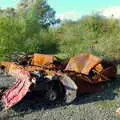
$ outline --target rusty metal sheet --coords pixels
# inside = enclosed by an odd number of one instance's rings
[[[55,64],[54,60],[56,60],[56,57],[52,55],[38,54],[33,54],[32,59],[32,61],[30,65],[24,66],[18,65],[14,63],[10,62],[0,62],[0,66],[4,65],[6,69],[6,72],[11,75],[16,77],[16,78],[21,80],[19,86],[13,85],[16,86],[15,92],[12,92],[11,93],[8,97],[13,95],[12,94],[16,96],[17,97],[9,102],[11,103],[4,103],[7,105],[4,105],[9,107],[13,105],[14,102],[15,104],[22,99],[23,96],[20,95],[25,95],[29,89],[30,84],[28,79],[31,79],[32,74],[30,74],[34,71],[39,71],[43,74],[44,74],[44,72],[48,79],[52,80],[54,80],[49,77],[54,76],[61,76],[61,78],[60,80],[65,89],[65,93],[66,101],[64,102],[68,103],[72,102],[76,97],[76,94],[77,92],[82,93],[90,93],[98,91],[103,89],[103,85],[101,84],[96,84],[113,78],[116,76],[117,70],[115,65],[109,62],[106,62],[102,59],[96,56],[90,54],[84,53],[82,53],[71,58],[66,66],[67,61],[57,62]],[[27,82],[29,84],[26,91],[24,91],[24,88],[20,90],[22,90],[20,94],[17,94],[16,91],[19,90],[21,85],[23,85],[23,81],[27,86]],[[30,75],[26,76],[25,75],[25,74],[19,72],[22,68],[22,71],[26,71],[26,75],[27,75],[27,72]],[[10,89],[8,89],[8,91],[9,93]],[[10,106],[8,105],[7,104],[10,104]],[[19,73],[19,75],[16,74]]]
[[[3,70],[5,72],[9,75],[14,76],[16,76],[16,73],[18,69],[23,69],[25,68],[21,65],[18,65],[12,62],[7,62],[1,61],[0,64],[0,66]]]
[[[63,85],[65,89],[65,102],[68,103],[72,102],[76,97],[77,95],[77,90],[78,88],[73,80],[68,76],[64,74],[62,75],[60,80]]]
[[[45,65],[53,63],[55,56],[51,55],[41,54],[34,53],[36,54],[33,54],[32,58],[31,65],[42,66],[40,65]]]
[[[96,65],[102,61],[102,59],[96,56],[90,54],[84,53],[77,55],[71,58],[67,65],[65,69],[67,71],[74,71],[80,73],[82,73],[88,75],[90,70],[92,69],[90,68],[92,68]]]
[[[29,72],[25,70],[19,70],[17,73],[16,77],[16,81],[13,86],[8,89],[4,92],[1,101],[2,99],[3,107],[6,109],[8,109],[16,104],[26,95],[29,90],[30,87],[32,83],[30,80],[31,77]]]

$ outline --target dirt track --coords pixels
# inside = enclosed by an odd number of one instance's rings
[[[55,103],[48,103],[42,100],[38,101],[30,95],[27,95],[21,102],[16,105],[11,109],[7,111],[3,111],[3,109],[0,113],[0,120],[120,120],[120,117],[115,114],[115,112],[116,108],[120,107],[120,88],[119,90],[120,84],[120,77],[118,76],[116,80],[116,82],[111,82],[106,84],[106,88],[107,88],[104,92],[92,94],[93,95],[79,95],[75,101],[69,105],[65,105],[59,102],[59,101]],[[9,77],[0,76],[0,86],[8,86],[12,85],[13,81],[14,81],[13,78]]]

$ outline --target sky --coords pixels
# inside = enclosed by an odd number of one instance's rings
[[[47,0],[49,5],[56,11],[56,16],[62,19],[65,19],[70,18],[74,20],[78,19],[79,18],[84,15],[89,14],[95,13],[101,10],[107,10],[105,9],[110,8],[114,9],[115,7],[119,7],[120,9],[120,0]],[[15,4],[20,0],[0,0],[0,7],[4,8],[7,7],[15,7]]]
[[[20,0],[0,0],[0,8],[3,7],[1,8],[10,7],[15,7],[16,3],[18,3],[16,2]]]

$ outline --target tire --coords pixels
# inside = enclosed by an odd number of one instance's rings
[[[52,89],[48,91],[47,91],[45,95],[45,99],[47,99],[49,101],[53,102],[57,100],[58,96],[58,94],[56,90]]]
[[[55,81],[50,83],[49,84],[49,88],[46,92],[45,95],[45,99],[51,102],[53,102],[57,100],[62,98],[63,100],[65,93],[65,91],[63,86],[59,81]]]

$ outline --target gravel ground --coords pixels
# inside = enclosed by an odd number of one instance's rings
[[[2,110],[0,113],[0,120],[120,120],[120,116],[117,116],[115,113],[116,108],[120,107],[120,102],[119,104],[120,98],[120,88],[119,90],[120,84],[120,77],[118,76],[115,82],[111,82],[106,84],[106,89],[102,92],[89,95],[78,95],[77,99],[72,103],[70,105],[66,105],[59,102],[59,101],[55,103],[49,103],[45,101],[42,100],[38,101],[34,99],[31,95],[27,95],[22,101],[9,110],[7,111]],[[0,75],[0,86],[2,86],[6,87],[11,86],[14,81],[15,81],[13,78],[9,77],[5,77]]]

